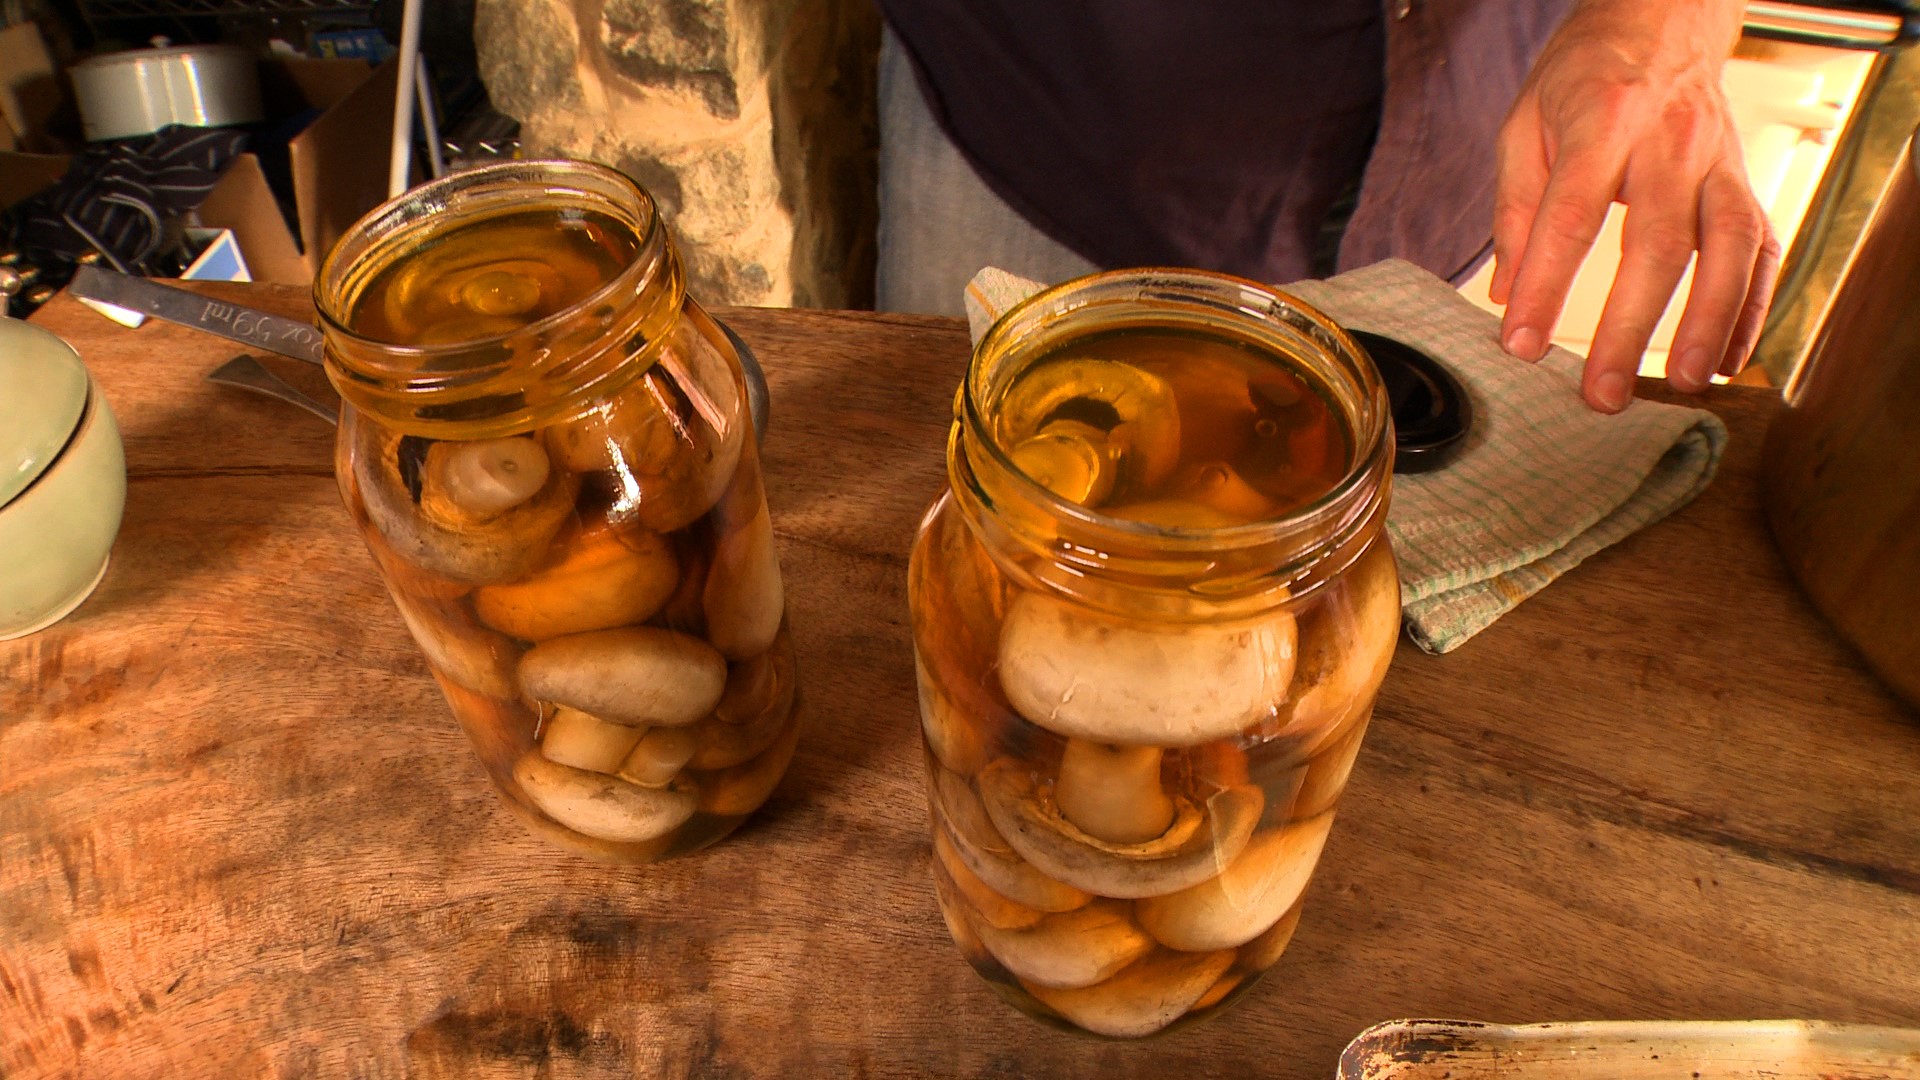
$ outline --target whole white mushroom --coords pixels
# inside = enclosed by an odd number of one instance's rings
[[[1296,641],[1293,615],[1278,609],[1253,618],[1204,623],[1154,623],[1120,618],[1041,593],[1023,592],[1010,603],[999,643],[999,681],[1010,702],[1027,720],[1058,734],[1099,742],[1170,747],[1189,746],[1227,737],[1270,718],[1285,696],[1294,671]]]

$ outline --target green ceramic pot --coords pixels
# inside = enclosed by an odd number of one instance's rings
[[[28,635],[59,621],[81,604],[102,579],[122,515],[126,483],[124,455],[115,416],[73,349],[54,334],[15,319],[0,318],[0,641]]]

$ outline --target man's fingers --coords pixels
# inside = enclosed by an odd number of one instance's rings
[[[1524,102],[1506,122],[1498,142],[1497,182],[1493,228],[1495,268],[1489,289],[1490,299],[1497,304],[1506,304],[1531,232],[1534,216],[1548,184],[1549,172],[1537,110]]]
[[[1749,306],[1761,249],[1770,236],[1766,217],[1738,171],[1723,165],[1710,172],[1701,187],[1699,256],[1685,312],[1676,332],[1669,357],[1668,378],[1675,389],[1690,392],[1701,390],[1730,357],[1735,327]]]
[[[1515,269],[1502,330],[1502,342],[1508,352],[1530,361],[1542,357],[1573,281],[1604,220],[1621,180],[1622,161],[1615,153],[1590,151],[1564,154],[1556,163],[1532,222],[1519,265]]]
[[[1611,412],[1622,410],[1631,398],[1633,379],[1648,343],[1696,247],[1696,207],[1638,201],[1630,205],[1624,232],[1621,262],[1597,328],[1585,372],[1583,394],[1594,407]]]
[[[1780,244],[1769,229],[1760,245],[1745,301],[1719,368],[1719,373],[1731,377],[1744,369],[1754,350],[1764,325],[1781,267],[1783,252]]]

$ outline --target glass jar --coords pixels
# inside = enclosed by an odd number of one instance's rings
[[[467,172],[417,188],[360,219],[323,262],[315,287],[330,377],[343,399],[335,468],[345,502],[446,699],[508,805],[540,836],[600,859],[642,863],[697,849],[726,835],[767,798],[787,768],[798,738],[792,647],[741,365],[723,330],[687,295],[676,251],[648,195],[619,172],[581,162],[514,162]]]
[[[979,342],[958,400],[948,450],[950,486],[924,518],[911,559],[909,586],[932,819],[936,894],[954,940],[979,973],[1020,1010],[1110,1037],[1139,1037],[1217,1011],[1245,992],[1286,946],[1398,637],[1400,589],[1384,525],[1393,453],[1387,397],[1371,362],[1332,321],[1288,295],[1244,280],[1197,272],[1140,269],[1097,275],[1046,290],[1007,313]]]

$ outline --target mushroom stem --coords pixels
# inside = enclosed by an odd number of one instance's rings
[[[1177,803],[1175,821],[1160,835],[1138,844],[1114,844],[1087,834],[1059,814],[1058,808],[1037,789],[1029,765],[1014,758],[999,758],[980,774],[980,804],[989,820],[988,829],[1044,877],[1102,897],[1135,899],[1173,893],[1214,877],[1245,848],[1266,801],[1257,786],[1247,785],[1213,794],[1202,809],[1184,801]]]
[[[557,706],[545,722],[541,738],[541,752],[548,760],[582,770],[601,773],[615,773],[645,733],[645,729],[607,722],[584,712],[564,706]]]
[[[530,499],[545,486],[551,471],[550,461],[537,440],[525,436],[477,441],[436,443],[427,452],[422,500],[443,498],[462,515],[477,521],[486,521]]]
[[[1117,746],[1080,739],[1067,739],[1054,790],[1054,798],[1061,815],[1086,834],[1114,844],[1143,843],[1164,834],[1175,817],[1175,807],[1161,786],[1160,769],[1163,749],[1153,746]]]
[[[691,728],[652,728],[632,746],[632,750],[618,767],[617,774],[623,779],[645,788],[662,788],[668,785],[692,756],[697,747]]]

